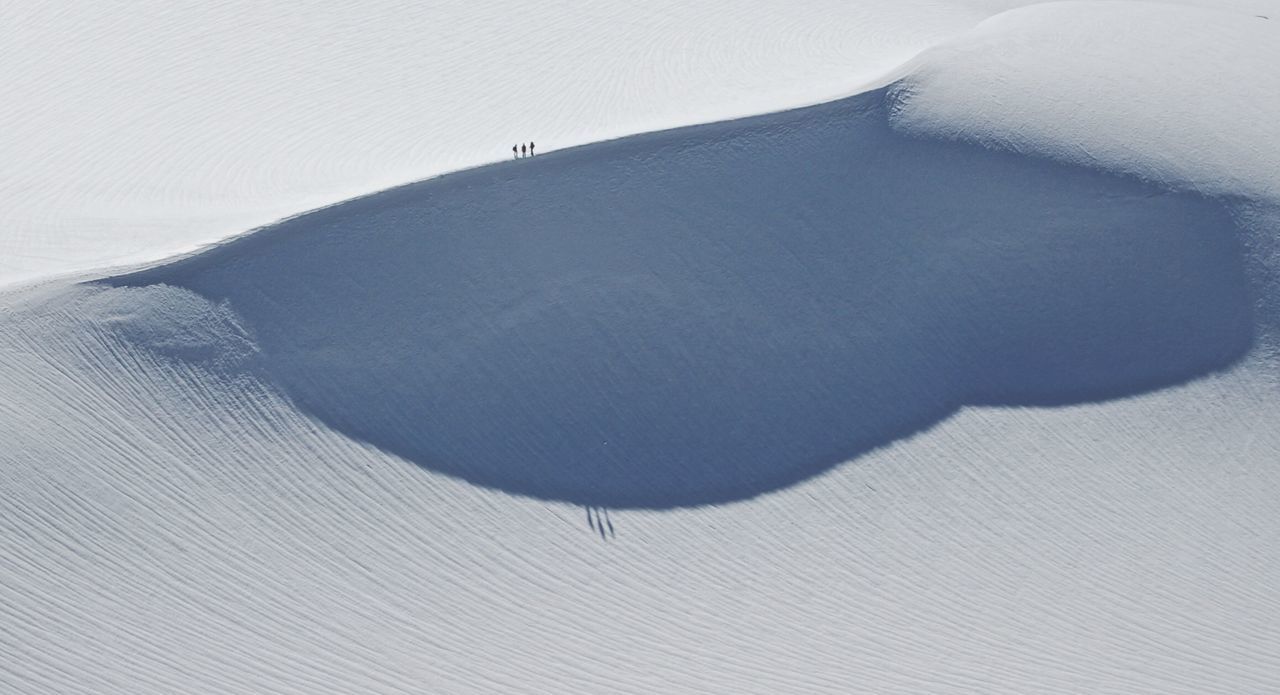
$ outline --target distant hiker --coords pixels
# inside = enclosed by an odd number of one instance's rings
[[[513,153],[513,158],[518,158],[519,154],[518,153],[518,145],[513,145],[512,149]]]
[[[523,143],[520,146],[521,155],[522,157],[526,155],[526,147]]]
[[[533,156],[534,152],[534,143],[530,141],[529,146],[529,152],[530,156]]]

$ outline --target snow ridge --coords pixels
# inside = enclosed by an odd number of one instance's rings
[[[982,22],[978,27],[917,57],[896,92],[894,127],[916,135],[978,142],[987,146],[1120,172],[1173,188],[1229,198],[1280,202],[1280,124],[1275,117],[1280,101],[1280,17],[1156,3],[1053,2],[1007,11]]]
[[[464,172],[305,215],[179,261],[111,281],[119,287],[181,288],[233,313],[257,341],[251,365],[303,410],[333,428],[428,468],[514,493],[604,507],[666,507],[738,500],[787,485],[933,424],[962,405],[1058,405],[1117,397],[1179,382],[1231,364],[1253,344],[1252,297],[1237,231],[1223,207],[1199,196],[1170,193],[1103,173],[968,146],[902,137],[890,129],[882,90],[851,99],[789,113],[652,134]]]

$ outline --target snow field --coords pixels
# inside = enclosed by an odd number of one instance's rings
[[[177,5],[161,0],[131,2],[7,3],[0,10],[0,93],[0,162],[0,285],[106,266],[160,259],[313,208],[418,179],[508,157],[512,143],[534,141],[542,151],[656,129],[770,111],[846,95],[934,42],[968,28],[990,12],[979,2],[810,2],[800,9],[789,3],[578,2],[315,0],[279,6],[245,0]]]
[[[0,285],[12,285],[92,269],[159,260],[297,213],[381,189],[507,157],[512,143],[535,141],[543,151],[637,133],[818,103],[884,83],[913,55],[1028,0],[810,0],[804,3],[574,2],[315,0],[278,6],[245,0],[177,5],[161,0],[4,4],[0,20],[0,134]],[[1267,0],[1221,2],[1187,2],[1250,18],[1275,6]]]
[[[611,510],[617,536],[602,542],[579,507],[508,496],[438,476],[322,428],[255,382],[230,384],[202,369],[158,359],[81,309],[84,302],[111,303],[102,289],[84,288],[44,295],[36,309],[16,308],[2,342],[0,419],[6,492],[0,538],[5,620],[0,636],[0,687],[18,692],[446,692],[747,692],[960,693],[987,692],[1266,693],[1276,686],[1280,607],[1274,592],[1277,472],[1270,456],[1280,446],[1274,364],[1245,364],[1231,373],[1136,398],[1060,409],[966,409],[927,433],[870,454],[807,482],[746,503],[660,512]]]
[[[1124,3],[1056,3],[1005,14],[914,62],[886,104],[873,95],[792,113],[621,140],[415,184],[291,220],[180,260],[107,280],[53,281],[0,298],[0,691],[43,693],[778,693],[1272,693],[1280,688],[1280,601],[1274,588],[1280,532],[1280,376],[1274,339],[1279,245],[1271,64],[1270,3],[1232,3],[1232,13]],[[923,4],[914,18],[846,4],[782,22],[780,15],[671,7],[649,26],[636,14],[560,6],[531,18],[505,6],[314,5],[297,13],[232,3],[204,9],[3,7],[0,46],[27,61],[2,77],[28,98],[0,107],[0,159],[18,162],[0,182],[13,279],[156,255],[207,240],[349,194],[434,173],[419,162],[480,163],[479,149],[517,129],[489,91],[547,103],[524,114],[634,115],[620,131],[559,117],[540,148],[715,116],[714,108],[776,109],[788,83],[800,103],[840,92],[849,52],[895,60],[1010,3]],[[659,423],[710,428],[715,437],[649,441],[668,455],[702,442],[723,446],[646,489],[644,462],[669,475],[678,457],[548,456],[546,440],[586,444],[590,425],[633,424],[632,445]],[[509,75],[507,56],[591,65],[529,86]],[[720,400],[701,410],[681,385],[655,380],[646,347]],[[852,457],[765,476],[794,453],[828,444]],[[500,45],[490,63],[469,58],[429,71],[477,35]],[[715,355],[752,364],[798,351],[811,358],[715,373]],[[910,431],[876,419],[942,403]],[[589,489],[565,489],[554,465],[588,467]],[[758,476],[746,488],[715,489],[719,466]],[[535,326],[574,329],[583,349],[544,340]],[[600,534],[583,505],[606,507],[617,534]],[[593,270],[554,287],[544,281],[568,262]],[[619,48],[617,62],[579,60],[583,46]],[[721,45],[779,60],[727,61]],[[103,55],[83,56],[84,34],[102,38]],[[671,421],[626,417],[660,409],[674,403]],[[545,376],[575,370],[583,380],[559,387]],[[527,459],[491,455],[514,440]],[[571,42],[539,23],[580,28]],[[440,86],[409,100],[405,84]],[[560,438],[544,426],[567,411]]]
[[[195,256],[108,281],[137,289],[126,325],[137,341],[184,362],[223,361],[227,371],[259,374],[325,425],[432,469],[509,492],[594,506],[663,508],[730,501],[775,490],[938,422],[963,405],[1058,405],[1117,397],[1181,382],[1228,366],[1254,344],[1253,302],[1238,232],[1222,205],[1093,171],[964,145],[903,137],[890,128],[883,90],[808,109],[609,142],[423,182],[295,218]],[[227,312],[224,346],[170,338],[170,323],[186,336],[184,316]]]
[[[1280,123],[1273,116],[1280,107],[1280,7],[1268,6],[1275,16],[1148,3],[1056,2],[1005,12],[981,23],[976,29],[920,55],[909,75],[898,86],[895,127],[915,135],[978,142],[984,145],[1128,174],[1171,187],[1234,199],[1280,201]]]

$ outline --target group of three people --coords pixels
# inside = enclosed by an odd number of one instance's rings
[[[513,145],[512,149],[514,158],[518,158],[526,156],[532,156],[534,153],[534,142],[529,142],[526,149],[526,144]]]

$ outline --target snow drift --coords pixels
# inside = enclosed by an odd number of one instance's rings
[[[249,0],[176,5],[165,0],[136,0],[126,3],[8,2],[0,11],[0,134],[0,162],[0,286],[117,264],[155,261],[310,208],[508,156],[512,142],[535,140],[545,151],[644,131],[747,115],[844,96],[939,40],[969,28],[991,12],[989,0],[818,0],[801,8],[787,2],[631,2],[624,0],[542,3],[512,1],[305,0],[282,6]]]
[[[1005,12],[982,22],[976,29],[918,56],[908,77],[896,86],[895,126],[918,136],[952,139],[1129,174],[1168,187],[1197,191],[1231,200],[1280,200],[1280,119],[1275,118],[1280,96],[1280,10],[1259,5],[1254,12],[1230,12],[1236,3],[1216,3],[1209,9],[1155,3],[1053,2]]]
[[[1264,79],[1220,79],[1279,44],[1236,23],[1218,47],[1198,41],[1235,17],[1084,2],[986,26],[961,52],[926,55],[907,81],[883,92],[804,111],[639,137],[451,175],[302,216],[184,260],[99,282],[53,282],[0,297],[0,691],[29,693],[790,693],[1275,693],[1280,687],[1279,554],[1280,361],[1275,351],[1279,225],[1270,162],[1280,145],[1270,124],[1230,115],[1233,130],[1213,136],[1214,103],[1252,115],[1276,103]],[[413,22],[346,42],[327,53],[361,60],[313,65],[305,49],[330,25],[383,26],[395,2],[314,16],[260,5],[273,54],[315,69],[291,91],[247,71],[273,113],[315,116],[240,139],[236,120],[183,150],[169,147],[219,112],[162,83],[165,109],[100,75],[145,81],[145,70],[72,71],[50,51],[22,51],[19,88],[89,82],[156,120],[103,119],[119,147],[42,150],[38,142],[104,143],[36,125],[0,144],[23,156],[1,187],[19,237],[41,235],[5,273],[77,267],[102,228],[75,222],[102,201],[170,223],[191,213],[170,172],[205,151],[232,165],[263,154],[261,171],[221,165],[185,182],[209,208],[241,216],[244,190],[292,206],[279,183],[359,182],[378,166],[420,160],[421,123],[381,109],[388,82],[362,82],[362,65],[395,64],[424,39]],[[199,49],[218,48],[208,77],[226,78],[264,54],[217,25]],[[167,156],[113,159],[148,128],[113,130],[123,123],[170,123],[153,141]],[[33,37],[74,50],[82,43],[14,21],[0,25],[2,51]],[[337,107],[292,97],[351,83],[369,86]],[[135,15],[108,24],[86,11],[58,19],[125,37]],[[1179,105],[1163,66],[1199,69]],[[512,41],[516,55],[532,44],[564,57],[553,36],[533,31]],[[1162,134],[1177,133],[1197,160],[1161,158]],[[345,149],[311,159],[317,134],[342,131]],[[1137,110],[1096,98],[1128,83]],[[670,508],[587,510],[553,500]],[[148,41],[137,41],[130,66],[152,65]],[[817,12],[843,47],[863,43]],[[200,16],[240,16],[248,5],[225,3]],[[379,118],[332,121],[354,104]],[[1158,41],[1110,30],[1124,28],[1158,27]],[[188,49],[183,33],[155,32],[162,44]],[[195,239],[230,217],[179,229]],[[475,102],[439,98],[457,119]],[[803,26],[786,25],[776,35],[812,39]],[[1016,46],[1025,27],[1046,49]],[[718,5],[681,5],[714,20]],[[705,38],[696,22],[678,34]]]
[[[162,259],[313,207],[506,157],[513,142],[535,140],[545,151],[636,133],[814,104],[883,84],[887,73],[922,50],[968,30],[985,17],[1031,0],[814,0],[801,5],[785,2],[630,2],[623,0],[535,3],[513,1],[306,0],[282,5],[243,0],[175,5],[164,0],[136,0],[126,3],[9,2],[0,12],[0,93],[0,162],[0,287],[106,266]],[[1266,14],[1266,0],[1196,1],[1247,15]]]
[[[463,172],[306,214],[178,262],[115,279],[113,285],[173,288],[137,295],[141,305],[189,291],[233,312],[258,351],[245,365],[328,426],[429,468],[508,492],[606,507],[690,505],[748,497],[795,482],[936,422],[962,405],[1057,405],[1111,398],[1184,381],[1232,363],[1251,344],[1251,301],[1241,249],[1229,215],[1215,202],[1091,170],[900,135],[890,128],[883,90],[836,103],[782,114],[653,134]]]

